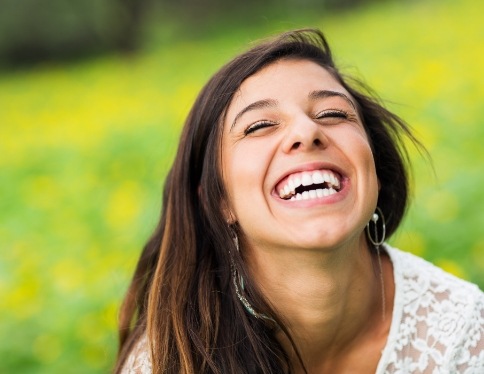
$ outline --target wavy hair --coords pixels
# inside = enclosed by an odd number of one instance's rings
[[[328,44],[323,34],[318,30],[306,29],[288,32],[258,45],[236,57],[220,69],[201,90],[189,114],[182,132],[177,153],[164,187],[161,217],[155,232],[144,248],[121,309],[119,330],[120,346],[116,371],[120,371],[127,356],[140,337],[146,333],[149,339],[154,373],[291,373],[292,367],[288,356],[295,353],[304,367],[301,358],[286,329],[282,320],[266,300],[257,285],[253,283],[243,259],[243,251],[237,252],[232,238],[234,228],[228,225],[223,213],[223,204],[226,194],[220,171],[222,127],[226,110],[243,81],[269,64],[282,59],[299,59],[312,61],[326,69],[351,95],[355,100],[373,151],[377,175],[381,184],[378,205],[385,215],[387,224],[387,237],[393,233],[401,222],[408,203],[407,157],[402,137],[406,136],[415,141],[407,125],[398,117],[384,108],[379,99],[357,81],[341,74],[336,67]],[[231,277],[232,263],[245,279],[245,293],[255,309],[274,318],[275,323],[250,316],[239,301]],[[286,352],[277,337],[279,329],[290,339],[294,352]]]

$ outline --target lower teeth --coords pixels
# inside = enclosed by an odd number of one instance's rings
[[[337,193],[336,189],[330,188],[328,189],[319,189],[315,190],[305,191],[302,193],[298,193],[290,198],[291,201],[298,200],[306,200],[325,197]]]

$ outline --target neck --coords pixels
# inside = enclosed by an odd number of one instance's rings
[[[383,325],[387,326],[382,319],[382,312],[385,308],[382,298],[382,285],[377,257],[371,253],[367,246],[365,238],[362,236],[344,247],[324,251],[316,250],[259,250],[249,256],[252,260],[250,266],[255,279],[262,291],[284,322],[301,354],[305,364],[312,368],[321,367],[336,357],[351,351],[352,346],[359,346],[369,335],[380,332]],[[281,335],[281,340],[288,352],[292,351],[290,344]]]

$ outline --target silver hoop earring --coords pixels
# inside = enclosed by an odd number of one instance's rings
[[[245,308],[249,314],[253,316],[258,319],[265,319],[270,321],[275,322],[272,318],[262,313],[258,313],[252,306],[243,293],[245,289],[244,284],[244,280],[242,276],[238,272],[236,268],[235,263],[231,255],[232,279],[236,294],[239,300]],[[234,233],[234,244],[238,253],[240,251],[239,246],[238,236]]]
[[[372,216],[371,220],[367,223],[366,228],[367,235],[369,240],[375,247],[379,247],[384,242],[386,235],[386,225],[384,216],[380,208],[376,206],[376,212]],[[377,223],[380,219],[381,215],[381,223],[382,221],[381,228],[382,226],[381,239],[379,236],[378,231],[378,227]],[[371,223],[373,223],[374,230],[373,237],[370,229]]]
[[[378,262],[379,270],[380,285],[381,289],[382,311],[382,320],[385,320],[386,310],[386,305],[385,288],[382,263],[380,251],[380,247],[384,242],[386,235],[386,225],[384,216],[380,208],[376,206],[376,212],[372,216],[371,220],[367,223],[366,230],[368,239],[374,246],[376,250]],[[382,229],[380,238],[378,234],[378,225],[377,223],[380,219],[381,215],[381,225]],[[374,236],[372,236],[370,227],[372,222],[374,229]]]

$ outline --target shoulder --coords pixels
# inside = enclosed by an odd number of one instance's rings
[[[147,335],[143,334],[139,340],[135,344],[133,348],[127,358],[125,362],[121,371],[121,374],[152,374],[152,367],[150,351],[150,347],[148,341]]]
[[[482,372],[484,365],[484,294],[477,286],[449,274],[421,258],[394,248],[385,246],[394,266],[395,291],[394,314],[388,344],[390,348],[395,371],[403,364],[407,370],[423,372],[438,372],[477,373]]]
[[[394,275],[396,286],[401,288],[402,294],[399,296],[404,296],[407,301],[416,300],[418,295],[427,294],[428,296],[432,295],[439,301],[446,301],[450,302],[457,308],[472,309],[472,306],[483,308],[484,294],[476,285],[456,277],[425,260],[410,253],[391,247],[387,245],[385,248],[390,256],[394,270]]]

